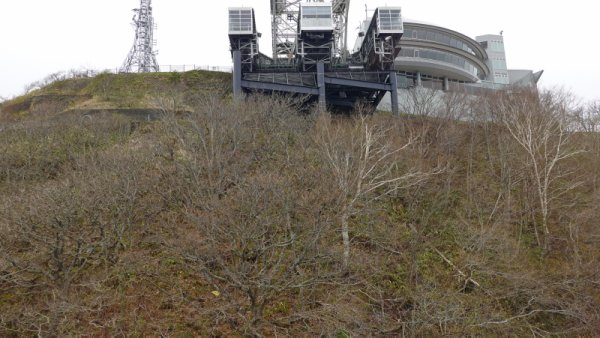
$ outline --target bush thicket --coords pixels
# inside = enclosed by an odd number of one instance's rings
[[[442,336],[537,335],[592,336],[600,332],[600,229],[597,220],[600,215],[600,138],[593,124],[598,118],[597,106],[576,107],[560,92],[500,94],[475,100],[466,96],[447,97],[448,103],[416,108],[426,93],[415,92],[412,115],[400,118],[360,111],[348,117],[300,112],[298,99],[252,96],[235,103],[212,92],[179,96],[167,91],[154,100],[165,112],[159,121],[138,124],[112,114],[7,123],[0,132],[0,336],[149,336]],[[183,113],[177,106],[183,104],[191,111]]]

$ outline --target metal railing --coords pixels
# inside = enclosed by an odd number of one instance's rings
[[[225,72],[230,73],[234,70],[232,66],[220,66],[202,65],[198,65],[192,64],[194,65],[159,65],[159,72],[184,72],[196,70],[214,71],[219,72]],[[114,70],[110,70],[111,73],[119,73],[119,68],[115,68]]]

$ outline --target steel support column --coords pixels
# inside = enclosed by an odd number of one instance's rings
[[[398,87],[397,74],[395,71],[391,71],[393,72],[390,72],[390,79],[391,89],[390,93],[391,97],[391,106],[394,116],[399,116],[399,108]]]
[[[325,67],[323,62],[319,61],[317,64],[317,83],[319,91],[319,96],[318,100],[319,104],[319,108],[322,112],[326,110],[326,95],[325,72]]]
[[[241,56],[241,52],[238,50],[233,50],[233,61],[234,65],[233,70],[233,89],[234,99],[238,99],[242,98],[242,73]]]

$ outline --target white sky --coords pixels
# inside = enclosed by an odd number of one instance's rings
[[[378,6],[402,6],[404,18],[424,21],[456,30],[471,37],[484,34],[504,32],[508,66],[514,69],[546,70],[541,83],[543,87],[565,87],[586,100],[600,99],[597,83],[600,83],[600,53],[599,32],[600,2],[593,0],[550,1],[544,0],[506,0],[502,1],[460,0],[352,0],[349,28],[349,47],[354,46],[355,33],[354,29],[365,16],[365,2],[371,10]],[[132,9],[140,6],[138,0],[0,0],[0,96],[9,97],[22,93],[24,86],[57,71],[75,69],[114,69],[120,66],[133,43],[134,31],[131,25]],[[219,0],[215,1],[165,0],[153,0],[155,22],[159,25],[154,37],[158,42],[158,62],[162,65],[193,65],[230,66],[227,31],[227,8],[234,6],[255,7],[259,31],[263,33],[260,43],[262,53],[271,54],[270,6],[268,0]]]

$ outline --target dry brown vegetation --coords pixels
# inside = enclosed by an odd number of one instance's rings
[[[111,114],[4,123],[0,134],[0,336],[333,336],[594,336],[600,332],[600,172],[600,137],[597,133],[598,105],[575,106],[568,95],[555,91],[538,93],[514,92],[474,100],[461,96],[446,97],[444,106],[413,107],[418,114],[398,119],[381,114],[339,117],[321,113],[299,113],[296,99],[249,97],[244,101],[232,102],[218,93],[180,96],[168,91],[154,98],[165,114],[159,121],[138,124]],[[192,109],[190,113],[178,113],[181,103]],[[430,101],[415,96],[416,103]]]

